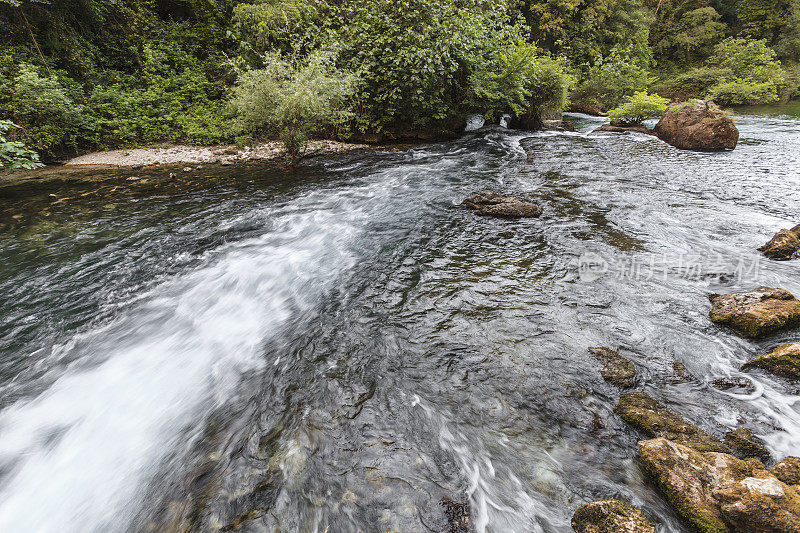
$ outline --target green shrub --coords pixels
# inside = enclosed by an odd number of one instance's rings
[[[0,170],[8,172],[23,170],[34,169],[43,166],[39,159],[39,155],[34,151],[26,147],[23,142],[7,139],[6,133],[13,129],[20,127],[8,120],[0,120]]]
[[[672,99],[681,100],[685,100],[694,97],[703,97],[708,94],[710,89],[717,84],[722,79],[729,79],[733,77],[733,72],[730,68],[708,67],[704,66],[695,68],[663,81],[654,85],[651,90],[661,95]]]
[[[662,116],[669,103],[668,99],[655,95],[648,95],[646,91],[637,92],[632,96],[626,98],[626,102],[607,113],[613,124],[639,125],[645,120],[659,118]]]
[[[731,80],[721,82],[712,87],[708,93],[708,97],[720,105],[725,106],[731,106],[752,105],[774,103],[779,99],[776,87],[774,83],[770,81],[760,83],[736,78]]]
[[[265,59],[265,68],[243,72],[235,88],[232,103],[238,114],[237,130],[243,134],[256,134],[278,135],[283,142],[292,167],[305,155],[309,134],[323,130],[341,128],[353,116],[348,108],[348,99],[352,97],[358,77],[353,73],[335,67],[335,54],[321,51],[311,54],[303,64],[292,64],[273,54]]]
[[[712,67],[729,71],[730,75],[722,76],[717,84],[710,88],[707,96],[713,99],[722,105],[748,105],[772,103],[780,98],[779,92],[785,88],[786,76],[773,50],[769,48],[764,40],[751,40],[739,38],[728,38],[717,45],[712,56],[708,59],[708,64]]]

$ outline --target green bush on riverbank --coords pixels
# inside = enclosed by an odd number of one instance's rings
[[[638,91],[649,89],[669,98],[713,97],[724,105],[764,103],[791,98],[800,83],[800,0],[689,1],[584,0],[579,6],[570,0],[491,1],[487,0],[340,0],[76,0],[0,0],[0,118],[18,123],[10,139],[34,148],[49,160],[90,150],[173,142],[209,144],[233,141],[237,135],[300,137],[312,135],[353,135],[367,132],[420,133],[456,131],[467,114],[479,111],[492,121],[509,112],[529,127],[563,108],[570,99],[576,107],[596,111],[610,110]],[[322,50],[335,53],[337,71],[352,73],[352,92],[336,101],[336,121],[316,115],[294,94],[295,123],[304,123],[301,134],[276,120],[245,129],[242,119],[244,88],[252,86],[247,80],[273,60],[299,66]],[[326,89],[309,82],[307,97],[319,98]]]

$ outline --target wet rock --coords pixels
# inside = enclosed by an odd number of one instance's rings
[[[673,383],[684,383],[690,381],[694,381],[694,376],[690,373],[682,362],[678,361],[673,361],[672,368],[674,377],[670,381]]]
[[[712,386],[716,389],[737,394],[751,394],[755,391],[755,387],[751,381],[745,378],[739,377],[726,377],[716,379],[712,382]]]
[[[775,466],[771,471],[779,480],[788,485],[800,485],[800,458],[789,456]]]
[[[688,446],[702,452],[714,451],[719,452],[730,452],[729,448],[717,438],[707,433],[686,421],[678,414],[667,408],[645,393],[636,391],[623,394],[614,410],[623,419],[650,437],[663,437],[680,444]]]
[[[779,376],[796,380],[800,379],[800,343],[787,343],[779,346],[767,354],[757,357],[745,363],[741,369],[756,368],[760,368]]]
[[[616,351],[609,348],[601,347],[591,347],[589,350],[590,354],[603,364],[603,368],[601,374],[604,380],[618,387],[623,388],[632,387],[635,383],[636,370],[634,365],[628,360],[623,357]]]
[[[613,499],[588,503],[582,506],[574,513],[571,524],[576,533],[654,533],[655,529],[639,508],[618,500]]]
[[[557,120],[544,120],[542,124],[541,129],[545,131],[565,131],[572,132],[576,131],[576,129],[573,122],[566,120],[555,119]]]
[[[653,130],[659,138],[672,145],[681,149],[701,151],[718,151],[735,148],[738,142],[739,132],[730,116],[711,101],[697,100],[670,105]]]
[[[639,454],[646,471],[656,482],[672,506],[694,529],[704,532],[724,533],[733,532],[783,532],[800,531],[800,493],[775,477],[757,460],[751,459],[744,461],[725,453],[709,452],[703,453],[663,438],[639,442]]]
[[[605,124],[593,130],[593,133],[598,132],[630,133],[628,132],[637,133],[641,133],[651,135],[655,134],[651,129],[641,124],[637,125],[624,126],[612,124]]]
[[[542,209],[538,205],[524,201],[514,197],[506,196],[500,194],[492,191],[485,191],[474,195],[466,199],[462,202],[462,206],[475,211],[479,215],[503,218],[534,218],[539,217],[542,213]]]
[[[758,338],[775,331],[791,327],[800,324],[800,302],[790,293],[784,289],[761,287],[751,292],[734,294],[714,294],[708,295],[713,307],[710,312],[710,318],[713,322],[729,326],[743,336],[747,338]]]
[[[771,455],[762,441],[755,436],[751,430],[743,427],[739,427],[726,433],[724,437],[724,441],[731,449],[737,457],[744,459],[753,458],[765,462],[771,460]]]
[[[790,229],[783,229],[776,233],[770,241],[758,249],[768,258],[774,260],[791,260],[800,250],[800,225]]]
[[[441,502],[447,521],[447,533],[467,533],[472,531],[472,525],[470,508],[467,503],[454,501],[447,497],[443,497]]]
[[[580,113],[595,116],[599,116],[603,115],[603,111],[601,107],[594,102],[575,102],[570,104],[569,111],[575,113]]]

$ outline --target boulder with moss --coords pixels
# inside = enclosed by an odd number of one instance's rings
[[[680,149],[700,151],[718,151],[736,148],[739,137],[739,132],[729,114],[720,109],[717,105],[710,101],[698,100],[694,100],[687,102],[670,105],[654,129],[657,136],[664,141]]]
[[[709,298],[712,304],[710,318],[713,322],[729,326],[743,336],[747,338],[758,338],[770,333],[800,324],[800,301],[789,292],[783,289],[767,287],[762,287],[746,293],[728,294],[711,294]]]
[[[729,454],[714,452],[703,453],[663,438],[639,442],[640,458],[648,474],[656,483],[672,506],[693,529],[704,533],[787,532],[800,531],[800,493],[795,487],[785,484],[767,470],[762,463],[754,459],[741,460]]]
[[[636,369],[633,363],[623,357],[615,350],[604,347],[589,347],[590,354],[601,363],[603,367],[600,373],[605,381],[621,388],[632,387],[635,383]]]
[[[800,224],[791,229],[783,229],[776,233],[770,241],[758,249],[768,258],[774,260],[789,260],[795,257],[800,251]]]
[[[507,196],[491,191],[485,191],[474,195],[466,199],[462,202],[462,206],[474,211],[479,215],[503,218],[538,218],[543,212],[541,207],[533,203],[525,201],[515,197]]]
[[[650,437],[663,437],[683,445],[689,446],[701,452],[713,451],[720,452],[730,452],[730,450],[723,442],[683,419],[680,415],[660,403],[645,393],[636,391],[627,393],[622,395],[614,411],[626,421]]]
[[[630,504],[614,499],[606,500],[588,503],[582,506],[574,513],[571,524],[576,533],[655,533],[654,527],[645,516],[640,509]]]
[[[791,456],[789,456],[782,461],[775,465],[771,471],[779,480],[789,485],[800,485],[800,458]]]
[[[762,441],[757,437],[753,433],[750,429],[743,427],[739,427],[725,433],[724,441],[731,449],[737,457],[745,459],[750,458],[754,458],[764,462],[769,461],[772,456]]]
[[[742,368],[744,369],[753,368],[760,368],[773,374],[795,380],[800,379],[800,342],[782,344],[768,353],[755,358],[745,363]]]

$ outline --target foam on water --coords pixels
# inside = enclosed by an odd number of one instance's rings
[[[350,250],[360,212],[350,209],[346,217],[336,209],[298,209],[275,215],[274,229],[267,235],[226,247],[209,265],[160,285],[105,326],[83,334],[54,349],[54,354],[64,351],[81,366],[63,369],[43,393],[12,405],[0,413],[0,462],[7,470],[0,496],[0,531],[77,531],[119,529],[136,509],[131,505],[161,461],[198,432],[205,412],[236,394],[240,374],[256,370],[269,362],[261,347],[264,340],[277,331],[292,313],[309,308],[353,260]]]

